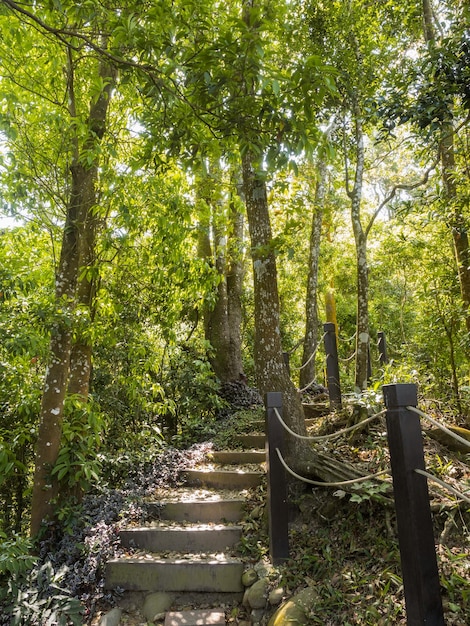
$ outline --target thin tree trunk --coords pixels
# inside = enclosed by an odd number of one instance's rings
[[[453,207],[452,216],[450,220],[454,249],[454,253],[458,272],[461,295],[465,317],[467,331],[470,332],[470,255],[468,230],[465,218],[458,208],[458,192],[455,179],[456,171],[454,139],[454,130],[451,121],[443,125],[440,147],[443,185],[447,203]]]
[[[361,113],[356,95],[353,95],[353,112],[355,127],[356,160],[355,175],[353,189],[348,192],[351,202],[351,217],[356,249],[357,283],[357,310],[356,333],[356,357],[355,386],[357,391],[361,392],[367,388],[368,374],[369,337],[368,282],[367,238],[361,222],[361,209],[364,163],[364,143]]]
[[[242,350],[242,337],[241,332],[243,315],[242,304],[242,294],[245,269],[242,249],[244,230],[244,220],[242,212],[238,209],[236,201],[232,198],[230,202],[229,211],[228,259],[227,278],[227,295],[228,313],[229,347],[230,360],[232,369],[238,377],[243,373]]]
[[[80,225],[80,235],[79,258],[81,277],[78,281],[77,303],[83,307],[88,317],[86,327],[77,337],[72,347],[70,367],[69,393],[80,395],[85,402],[88,398],[92,363],[92,344],[88,330],[93,318],[93,307],[96,288],[96,280],[94,272],[94,266],[96,262],[96,241],[99,224],[99,218],[95,213],[96,199],[96,184],[98,173],[98,164],[95,156],[95,161],[87,170],[86,182],[83,186],[82,193],[83,213],[84,221]],[[116,77],[116,70],[105,61],[100,61],[99,76],[104,86],[98,99],[90,106],[89,123],[89,138],[83,150],[93,149],[97,142],[101,142],[105,132],[108,109],[111,96]]]
[[[47,369],[41,402],[39,430],[36,450],[31,512],[31,534],[36,537],[43,521],[53,516],[54,502],[58,492],[58,485],[51,473],[59,453],[62,432],[63,412],[67,387],[72,339],[71,329],[79,264],[78,224],[81,219],[80,212],[82,208],[80,203],[83,171],[76,164],[72,169],[72,190],[64,227],[61,252],[56,279],[56,310],[57,320],[51,332],[50,349],[50,363]]]
[[[96,149],[104,134],[111,87],[110,80],[104,88],[99,98],[90,105],[88,136],[80,151],[78,136],[74,139],[74,159],[71,167],[72,185],[63,232],[62,245],[56,279],[56,309],[57,321],[52,330],[50,344],[50,363],[46,373],[41,405],[38,437],[36,452],[31,511],[31,535],[38,535],[42,521],[52,518],[59,487],[56,478],[51,473],[60,450],[66,393],[69,383],[70,363],[72,347],[72,319],[77,300],[77,287],[79,274],[82,230],[87,221],[89,211],[94,204],[94,186],[96,178],[98,153]],[[76,117],[74,94],[73,64],[70,55],[68,82],[71,116]],[[75,368],[80,374],[80,383],[74,383],[74,388],[88,391],[89,367],[85,371]],[[108,65],[103,63],[100,69],[100,76],[110,77]],[[95,153],[94,162],[87,166],[86,158],[92,149]],[[105,66],[108,72],[103,75]]]
[[[368,376],[369,342],[370,342],[369,327],[368,296],[368,275],[367,252],[367,242],[363,232],[355,232],[356,246],[357,282],[357,313],[356,336],[356,363],[355,386],[358,391],[363,391],[367,388]]]
[[[79,323],[81,327],[77,329],[76,338],[73,342],[70,359],[70,370],[68,388],[68,393],[78,395],[85,403],[88,399],[91,370],[92,347],[89,330],[92,316],[92,305],[94,297],[94,280],[89,273],[92,269],[95,259],[95,248],[96,230],[95,217],[90,214],[95,202],[95,194],[96,168],[92,168],[87,183],[87,189],[83,189],[84,195],[84,204],[85,222],[80,225],[80,239],[79,272],[84,274],[78,283],[77,294],[77,303],[82,309]]]
[[[211,217],[202,219],[199,231],[199,255],[215,265],[219,278],[214,303],[204,308],[204,322],[205,338],[211,345],[209,360],[216,375],[222,381],[238,380],[243,371],[241,351],[241,292],[243,280],[243,265],[238,257],[239,250],[243,229],[243,221],[231,202],[229,209],[228,225],[215,213],[219,208],[204,190],[204,185],[200,185],[200,196],[211,210]]]
[[[300,388],[305,388],[315,380],[315,359],[314,355],[317,348],[320,323],[318,317],[318,298],[317,298],[321,235],[326,189],[327,170],[325,158],[321,158],[318,163],[317,171],[318,177],[315,191],[314,206],[309,247],[309,266],[307,282],[306,305],[306,325],[303,346],[302,368],[300,372],[299,384]]]

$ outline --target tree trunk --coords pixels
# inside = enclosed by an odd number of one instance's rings
[[[96,262],[96,240],[100,220],[96,212],[96,184],[98,173],[97,156],[95,162],[86,169],[86,183],[82,187],[83,222],[79,224],[80,228],[79,249],[79,268],[82,275],[78,281],[77,303],[82,306],[88,318],[83,328],[79,330],[77,337],[72,346],[70,368],[69,393],[80,395],[85,402],[88,398],[92,363],[92,344],[89,331],[89,327],[93,319],[93,307],[96,290],[96,279],[94,271],[94,266]],[[89,124],[89,136],[83,151],[93,149],[103,138],[106,128],[107,114],[112,91],[116,78],[116,70],[104,60],[100,63],[99,76],[104,86],[97,100],[90,105]]]
[[[454,138],[454,129],[451,121],[443,125],[441,134],[440,149],[442,169],[442,177],[446,202],[453,207],[450,223],[453,241],[455,258],[458,271],[459,281],[467,331],[470,332],[470,256],[468,230],[466,220],[458,207],[458,192],[455,179],[456,173]]]
[[[63,233],[62,245],[56,279],[56,309],[57,321],[51,332],[50,351],[50,363],[46,373],[41,405],[32,496],[31,521],[31,535],[38,535],[42,521],[52,518],[58,491],[58,481],[51,474],[60,450],[65,399],[69,381],[72,340],[73,315],[77,300],[77,288],[80,265],[81,239],[83,229],[95,200],[94,187],[96,179],[98,155],[97,146],[104,135],[108,105],[112,87],[111,82],[112,71],[104,61],[100,68],[100,77],[108,79],[98,99],[91,102],[88,123],[89,132],[80,151],[77,135],[74,141],[74,156],[71,168],[72,184]],[[74,371],[79,373],[72,387],[88,393],[88,388],[91,354],[87,346],[87,354],[80,357],[81,367],[74,366]],[[70,61],[68,80],[71,116],[76,117],[75,109],[73,63]],[[93,163],[88,165],[87,157],[93,151],[95,155]]]
[[[245,271],[243,255],[244,220],[243,213],[239,210],[236,200],[232,197],[230,202],[229,211],[228,261],[227,276],[227,300],[228,308],[229,348],[230,360],[233,371],[239,376],[243,373],[242,350],[242,336],[241,332],[243,319],[242,300],[243,284]]]
[[[458,191],[456,181],[456,172],[453,119],[452,110],[447,110],[447,115],[442,124],[440,131],[439,147],[442,171],[442,178],[446,202],[453,208],[451,212],[450,226],[452,233],[454,252],[458,272],[461,295],[467,331],[470,332],[470,256],[468,230],[466,219],[458,207]],[[423,0],[423,23],[425,40],[430,47],[435,45],[435,32],[433,22],[433,13],[431,4],[429,0]]]
[[[358,229],[358,223],[356,219],[355,226],[356,254],[357,274],[357,311],[356,334],[356,363],[355,386],[358,391],[363,391],[367,389],[368,377],[369,343],[370,342],[369,327],[368,296],[368,275],[367,252],[367,242],[364,233]]]
[[[31,535],[36,537],[43,521],[52,517],[54,504],[58,491],[57,480],[50,475],[59,454],[62,431],[63,412],[67,388],[72,340],[71,330],[79,263],[79,237],[77,225],[83,218],[80,214],[82,207],[80,203],[83,180],[83,169],[75,165],[72,169],[72,189],[64,227],[61,252],[56,279],[56,312],[57,320],[51,332],[50,349],[50,363],[47,369],[41,403],[39,428],[36,449],[34,479],[33,483],[31,513]]]
[[[326,190],[326,179],[327,175],[326,160],[322,157],[318,163],[317,171],[318,175],[314,201],[314,211],[311,230],[309,248],[309,263],[306,299],[306,325],[303,346],[302,368],[300,372],[299,385],[301,389],[306,388],[315,380],[315,359],[314,355],[317,348],[320,323],[318,317],[318,300],[317,295],[320,252],[321,232]]]
[[[258,389],[263,398],[268,391],[278,391],[283,393],[284,410],[285,420],[292,430],[301,435],[306,433],[304,416],[299,394],[291,380],[283,360],[280,331],[280,312],[275,254],[273,246],[265,180],[256,170],[253,157],[248,150],[242,155],[242,168],[243,184],[250,232],[254,287],[255,329],[254,358]],[[291,461],[296,461],[306,451],[304,445],[289,436],[288,455]]]
[[[338,339],[338,329],[336,308],[336,304],[334,286],[334,280],[332,279],[330,283],[330,287],[325,296],[325,312],[326,322],[334,323],[335,327],[335,331]]]
[[[79,270],[83,277],[78,281],[77,296],[77,303],[82,309],[76,334],[72,347],[70,359],[70,371],[68,387],[68,393],[78,395],[85,403],[88,399],[91,368],[92,347],[89,330],[92,316],[92,305],[94,297],[94,280],[90,274],[95,260],[96,218],[90,213],[95,203],[95,186],[97,171],[96,167],[92,167],[83,190],[83,201],[84,223],[79,224],[80,237]]]
[[[241,349],[241,323],[242,319],[241,302],[241,293],[243,281],[243,263],[239,257],[243,232],[243,219],[236,209],[232,201],[229,206],[228,225],[215,212],[218,208],[211,197],[202,198],[211,210],[211,217],[202,220],[199,232],[199,254],[216,267],[219,279],[213,304],[205,306],[204,319],[205,338],[211,345],[209,360],[216,375],[222,381],[238,380],[243,372]],[[206,195],[201,184],[200,193]]]
[[[355,128],[356,163],[353,189],[348,194],[351,201],[351,218],[355,241],[357,274],[357,309],[356,332],[356,358],[355,387],[358,392],[364,391],[367,387],[368,377],[369,337],[368,282],[367,239],[361,220],[361,207],[364,165],[364,143],[361,112],[355,94],[352,105]]]

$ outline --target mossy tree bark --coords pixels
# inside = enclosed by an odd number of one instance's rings
[[[357,98],[357,94],[353,94],[352,109],[354,121],[355,153],[355,170],[353,186],[347,191],[351,204],[351,217],[356,249],[357,296],[356,351],[355,388],[360,392],[367,389],[369,348],[370,337],[369,332],[369,286],[367,252],[367,236],[361,222],[361,207],[365,157],[364,146],[364,135],[361,110]]]
[[[244,271],[244,266],[241,254],[243,234],[243,217],[234,199],[230,199],[225,216],[220,215],[222,208],[207,189],[203,180],[199,187],[199,193],[206,206],[205,216],[201,218],[199,229],[199,255],[215,267],[218,275],[218,281],[212,302],[206,305],[203,312],[205,337],[210,344],[209,360],[216,375],[222,382],[238,380],[243,372],[241,341],[242,307],[242,294]]]
[[[108,107],[112,86],[114,71],[106,62],[101,62],[99,74],[103,81],[103,88],[97,99],[92,99],[87,122],[88,133],[84,141],[80,146],[78,123],[73,143],[73,162],[71,166],[71,190],[66,212],[61,251],[56,276],[56,322],[51,332],[50,349],[50,363],[46,372],[41,404],[39,429],[36,450],[31,512],[31,536],[37,535],[43,521],[52,518],[59,490],[58,480],[51,473],[60,452],[65,400],[68,389],[87,398],[91,358],[91,348],[88,343],[79,345],[71,369],[72,337],[75,311],[78,299],[77,290],[81,265],[93,254],[94,242],[92,222],[94,218],[92,211],[95,204],[95,186],[99,155],[98,147],[105,132]],[[70,113],[72,120],[77,118],[75,103],[74,66],[70,50],[67,79]],[[87,283],[80,293],[80,299],[90,299],[92,289]],[[93,159],[86,158],[91,154],[95,154]],[[83,235],[88,228],[87,236]]]
[[[312,222],[309,245],[309,259],[306,298],[306,322],[303,346],[302,368],[300,372],[299,384],[301,389],[306,388],[315,380],[315,354],[318,342],[320,322],[318,318],[318,300],[317,296],[320,255],[321,232],[326,191],[327,173],[327,164],[325,158],[321,158],[318,163],[317,170],[317,181],[315,191]]]
[[[291,429],[301,435],[306,433],[304,415],[299,394],[291,380],[283,359],[280,330],[280,311],[275,253],[273,245],[265,179],[257,168],[252,154],[247,150],[242,157],[242,171],[244,192],[250,233],[254,288],[255,327],[254,357],[258,389],[262,396],[271,391],[278,391],[283,393],[284,412],[285,420]],[[289,437],[288,456],[293,460],[298,457],[300,448],[305,452],[306,447],[298,441]]]

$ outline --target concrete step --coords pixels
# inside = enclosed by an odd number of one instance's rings
[[[226,471],[222,470],[188,470],[183,473],[183,477],[187,484],[191,486],[200,486],[213,488],[230,489],[247,489],[254,488],[261,484],[264,473],[258,472]]]
[[[165,619],[164,626],[203,626],[207,625],[222,626],[226,626],[225,613],[223,609],[213,609],[211,610],[196,610],[190,611],[170,612],[166,614]]]
[[[265,434],[251,434],[249,435],[237,435],[235,438],[236,442],[246,448],[251,449],[256,449],[260,450],[265,448]]]
[[[224,526],[219,524],[210,526],[150,527],[138,527],[126,529],[120,532],[121,544],[126,547],[135,547],[149,552],[174,551],[183,553],[214,552],[222,552],[238,543],[240,539],[242,530],[241,526]]]
[[[170,502],[151,502],[147,504],[147,508],[148,512],[151,517],[175,521],[179,521],[207,523],[211,522],[218,523],[226,521],[229,522],[237,522],[241,520],[244,514],[244,508],[245,500],[241,499],[225,499],[221,498],[220,500],[197,500]]]
[[[206,560],[194,558],[190,560],[171,560],[159,559],[150,555],[139,557],[125,557],[108,561],[105,570],[105,589],[114,589],[118,587],[125,590],[146,591],[208,592],[240,592],[244,589],[241,580],[244,567],[242,562],[235,559],[216,558]]]
[[[266,461],[266,454],[264,450],[255,451],[257,450],[249,451],[215,451],[211,453],[211,457],[214,462],[221,464],[231,465],[234,464],[247,464],[262,463]]]

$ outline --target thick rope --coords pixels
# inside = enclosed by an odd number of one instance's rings
[[[357,352],[355,351],[350,357],[344,358],[340,358],[338,359],[342,362],[348,362],[352,360],[356,356]]]
[[[470,448],[470,442],[455,433],[435,420],[431,417],[425,413],[415,407],[411,406],[407,406],[406,408],[411,411],[416,413],[422,417],[426,419],[435,426],[453,438],[466,446]]]
[[[469,497],[452,487],[452,486],[431,474],[423,470],[415,469],[414,471],[419,474],[424,476],[430,480],[438,484],[442,487],[447,490],[460,499],[470,503],[470,497]]]
[[[274,406],[274,412],[281,424],[287,432],[296,438],[301,440],[314,441],[322,441],[333,438],[354,430],[361,427],[366,424],[372,421],[378,417],[383,415],[386,411],[384,410],[352,426],[345,428],[333,433],[327,435],[319,436],[306,436],[300,435],[291,430],[289,426],[284,422],[277,408]]]
[[[299,367],[291,368],[295,371],[299,371],[306,367],[311,361],[315,356],[319,348],[327,333],[324,333],[323,335],[317,343],[316,347],[307,361]]]
[[[357,332],[357,331],[349,338],[344,339],[342,338],[338,335],[338,341],[345,343],[349,343],[356,338]]]
[[[358,483],[377,478],[383,475],[390,473],[386,470],[373,474],[367,476],[349,480],[345,481],[335,482],[329,482],[315,481],[301,476],[294,472],[286,463],[282,456],[280,451],[277,447],[276,450],[279,459],[285,470],[291,475],[299,480],[312,485],[324,487],[338,487],[350,485]]]
[[[315,378],[303,388],[298,390],[299,393],[302,393],[306,391],[313,385],[316,383],[316,378]]]

